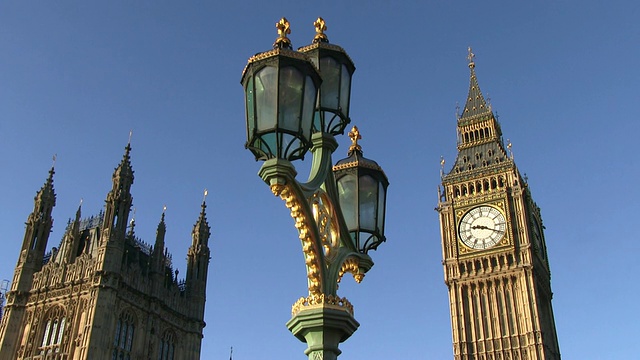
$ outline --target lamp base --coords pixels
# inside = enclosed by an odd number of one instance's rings
[[[286,324],[287,328],[301,341],[307,343],[308,347],[304,352],[310,360],[336,360],[338,356],[341,352],[338,347],[339,343],[344,341],[350,337],[358,328],[359,324],[349,312],[339,307],[325,304],[306,306],[293,316]]]

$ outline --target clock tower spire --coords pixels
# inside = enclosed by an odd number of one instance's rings
[[[533,201],[525,179],[521,175],[513,159],[505,149],[500,126],[480,89],[475,71],[475,56],[469,47],[470,86],[464,109],[457,119],[458,141],[458,154],[450,171],[442,175],[442,188],[437,209],[440,219],[445,280],[449,293],[454,353],[454,360],[488,359],[535,360],[560,359],[560,355],[551,302],[550,274],[539,206]]]

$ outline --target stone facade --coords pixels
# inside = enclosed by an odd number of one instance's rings
[[[505,148],[499,124],[481,92],[476,78],[473,57],[470,52],[471,77],[469,93],[463,112],[458,118],[458,153],[456,161],[449,173],[443,174],[438,209],[440,219],[445,280],[449,292],[454,360],[538,360],[561,359],[551,302],[552,296],[549,265],[540,209],[533,200],[525,178],[521,176],[510,153],[511,143]]]
[[[171,257],[164,248],[165,225],[163,212],[154,246],[148,245],[134,235],[135,221],[127,222],[132,204],[131,188],[134,178],[130,160],[131,147],[127,145],[123,158],[113,175],[113,187],[107,196],[105,208],[98,216],[82,219],[79,207],[74,221],[70,221],[59,247],[46,254],[45,250],[53,221],[51,214],[56,198],[53,186],[53,167],[46,182],[35,198],[34,210],[27,219],[25,235],[0,326],[0,359],[41,360],[88,359],[92,360],[131,359],[199,359],[204,325],[204,308],[208,266],[210,258],[208,243],[210,232],[205,213],[206,205],[203,200],[202,210],[192,232],[192,244],[187,253],[187,279],[178,281],[178,271],[172,272]]]

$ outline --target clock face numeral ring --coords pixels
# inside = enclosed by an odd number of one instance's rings
[[[488,249],[498,244],[505,235],[506,229],[506,221],[504,216],[501,211],[494,207],[484,205],[473,208],[465,213],[459,223],[458,228],[458,235],[463,244],[469,248],[479,250]]]

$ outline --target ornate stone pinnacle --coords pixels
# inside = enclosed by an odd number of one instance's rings
[[[287,19],[283,16],[275,25],[278,31],[279,36],[276,40],[273,46],[275,50],[276,48],[283,49],[283,48],[290,49],[292,48],[290,39],[286,36],[291,33],[290,24]]]
[[[362,151],[361,147],[358,143],[358,141],[362,138],[358,129],[357,126],[353,126],[352,130],[348,133],[348,135],[352,141],[352,144],[349,149],[349,152],[357,151],[361,152]]]
[[[328,39],[325,33],[323,32],[327,30],[326,24],[323,18],[322,17],[318,17],[316,21],[313,24],[315,28],[316,32],[316,34],[313,40],[313,43],[324,42],[328,42]]]

